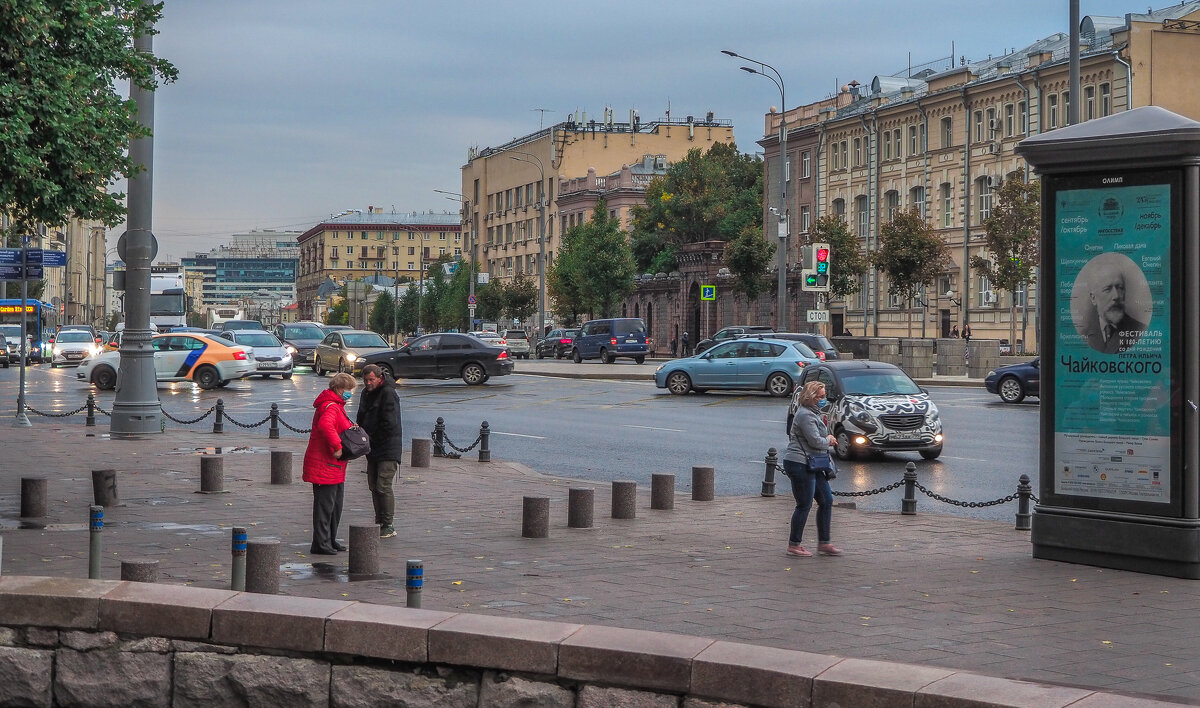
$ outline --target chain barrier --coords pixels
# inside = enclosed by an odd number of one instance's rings
[[[459,453],[465,454],[470,452],[481,443],[482,436],[478,436],[476,440],[466,448],[461,448],[457,446],[450,440],[448,436],[443,435],[443,439],[444,443]],[[452,457],[448,452],[446,457]],[[457,455],[455,457],[451,459],[457,459]]]
[[[244,429],[252,429],[263,425],[270,421],[270,415],[267,416],[262,420],[252,424],[248,424],[240,422],[231,417],[227,412],[222,412],[225,419],[237,426]]]
[[[985,508],[1017,500],[1020,497],[1016,494],[989,501],[981,502],[961,501],[945,497],[930,490],[917,482],[914,486],[932,499],[956,506],[970,508]]]
[[[104,415],[112,417],[110,411],[106,411],[99,406],[99,404],[95,404],[94,407],[96,411]]]
[[[863,497],[887,492],[903,486],[905,480],[901,479],[896,482],[886,486],[871,490],[854,492],[832,491],[833,496],[850,497]]]
[[[176,423],[184,425],[189,425],[197,423],[203,420],[215,412],[216,407],[212,406],[208,411],[196,418],[189,420],[178,418],[172,415],[164,409],[162,409],[163,416]]]
[[[54,418],[63,418],[75,415],[86,410],[86,404],[70,412],[58,413],[49,413],[40,411],[25,403],[25,409],[29,412],[39,416]]]
[[[298,434],[309,434],[312,432],[311,429],[302,429],[294,427],[289,424],[281,417],[277,420],[282,426]]]

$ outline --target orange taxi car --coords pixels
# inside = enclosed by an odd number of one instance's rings
[[[226,385],[232,380],[240,379],[255,373],[257,367],[252,348],[234,344],[218,338],[192,333],[168,333],[153,335],[154,361],[157,382],[191,381],[204,390]],[[120,361],[120,351],[109,351],[84,360],[76,371],[77,378],[105,390],[115,388]]]

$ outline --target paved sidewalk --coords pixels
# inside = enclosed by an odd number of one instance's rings
[[[398,489],[398,537],[380,542],[385,579],[348,582],[345,556],[308,558],[311,490],[299,480],[304,439],[269,441],[270,448],[294,451],[294,485],[270,486],[268,442],[260,436],[173,431],[141,441],[114,441],[74,424],[57,428],[40,421],[34,429],[0,427],[0,525],[4,573],[87,577],[87,507],[91,500],[91,468],[118,468],[118,491],[126,505],[106,510],[103,575],[117,578],[121,558],[157,557],[162,582],[227,588],[231,526],[247,525],[252,538],[275,537],[282,541],[285,594],[403,604],[405,559],[420,558],[425,564],[424,607],[660,630],[848,656],[930,664],[1007,677],[1178,697],[1200,704],[1200,583],[1031,559],[1027,535],[1003,524],[938,515],[921,508],[916,516],[836,509],[833,538],[847,551],[843,558],[788,558],[783,553],[792,505],[785,480],[777,498],[731,497],[693,503],[688,488],[691,460],[679,460],[675,510],[650,511],[648,489],[640,490],[637,520],[609,519],[609,488],[545,476],[511,463],[436,459],[430,469],[403,467]],[[46,529],[18,529],[20,477],[37,475],[49,478],[49,515]],[[248,449],[225,456],[225,494],[199,495],[199,459],[194,449],[218,445]],[[533,494],[551,497],[550,539],[521,539],[521,496]],[[570,486],[596,487],[595,529],[566,529],[566,496]],[[362,462],[349,474],[343,527],[372,520]]]

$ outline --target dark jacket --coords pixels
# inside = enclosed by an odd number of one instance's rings
[[[366,389],[362,392],[356,420],[370,438],[371,449],[366,458],[371,461],[401,461],[404,446],[399,398],[393,379],[385,373],[383,384],[373,391]]]

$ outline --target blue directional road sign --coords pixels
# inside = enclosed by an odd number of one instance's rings
[[[23,278],[21,255],[21,249],[0,249],[0,279],[7,280],[19,280]]]
[[[41,262],[44,267],[65,267],[66,263],[66,252],[53,250],[42,250]]]

